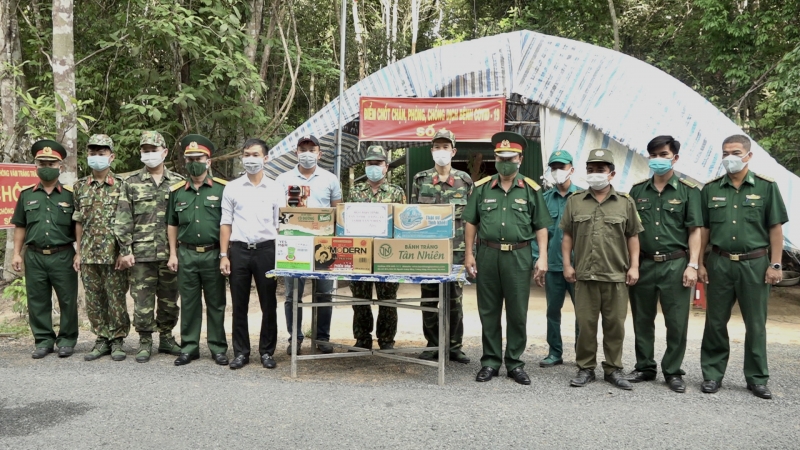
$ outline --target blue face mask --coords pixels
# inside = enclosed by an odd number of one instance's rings
[[[669,172],[672,168],[672,163],[673,159],[659,158],[653,158],[649,160],[649,166],[653,171],[656,175],[663,175]]]
[[[382,166],[378,166],[370,165],[371,166],[366,166],[365,171],[368,179],[373,182],[377,182],[384,178],[383,170]]]
[[[102,171],[110,166],[110,156],[98,155],[94,156],[88,156],[87,161],[90,168],[97,171]]]

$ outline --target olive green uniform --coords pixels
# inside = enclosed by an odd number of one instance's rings
[[[701,200],[704,226],[710,230],[709,242],[712,246],[712,251],[706,263],[709,280],[707,295],[706,319],[701,351],[701,367],[705,380],[721,381],[725,373],[730,352],[727,326],[734,303],[738,300],[746,331],[745,339],[744,372],[747,384],[765,385],[769,378],[767,359],[766,335],[767,304],[771,285],[765,283],[765,275],[770,262],[769,254],[750,259],[739,258],[739,255],[770,248],[769,231],[771,226],[788,222],[788,215],[777,184],[770,178],[748,171],[739,188],[734,187],[728,175],[710,181],[703,187]],[[730,253],[728,257],[720,255],[718,251]]]
[[[79,332],[77,306],[77,293],[78,285],[77,274],[73,268],[73,260],[75,253],[73,246],[75,225],[72,219],[74,205],[72,188],[57,183],[50,194],[45,191],[40,183],[21,191],[11,220],[11,224],[26,230],[24,244],[28,246],[24,256],[26,292],[30,326],[37,348],[52,348],[55,343],[59,347],[75,347]],[[60,312],[60,326],[57,336],[53,328],[52,319],[52,290],[56,291]]]
[[[662,374],[666,377],[686,374],[681,368],[685,353],[692,288],[683,286],[683,275],[689,262],[689,235],[691,227],[703,227],[700,190],[697,185],[673,175],[660,193],[656,188],[653,177],[636,183],[630,191],[630,196],[634,201],[644,229],[639,236],[641,254],[640,261],[640,277],[637,283],[629,288],[630,302],[635,334],[636,370],[644,373],[656,375],[657,367],[654,355],[655,323],[659,300],[665,321],[667,346],[661,362]]]
[[[477,297],[479,314],[481,319],[483,352],[481,366],[497,369],[504,363],[508,371],[524,367],[524,363],[520,358],[525,349],[527,340],[527,316],[533,258],[530,247],[526,245],[512,250],[493,248],[488,245],[528,243],[535,239],[535,232],[550,225],[552,221],[543,199],[540,187],[534,182],[518,173],[507,193],[501,186],[499,175],[484,178],[476,183],[463,214],[464,222],[479,226],[476,261],[477,269]],[[504,357],[502,351],[502,327],[501,322],[504,300],[506,309],[507,343]]]

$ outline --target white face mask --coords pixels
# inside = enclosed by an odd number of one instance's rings
[[[608,186],[610,182],[608,178],[608,174],[604,173],[594,173],[592,174],[587,174],[586,180],[590,187],[594,190],[601,190]]]
[[[312,152],[302,152],[298,154],[298,162],[300,166],[306,169],[310,169],[314,168],[317,164],[318,159],[316,153]]]
[[[571,175],[571,171],[560,169],[553,171],[553,177],[557,185],[562,185],[570,179]]]
[[[729,155],[722,160],[722,163],[727,173],[737,173],[742,171],[747,164],[743,159],[744,158],[733,155]]]
[[[432,152],[432,155],[436,165],[443,167],[449,165],[451,162],[452,156],[451,151],[447,150],[437,150]]]
[[[256,174],[262,170],[264,165],[264,160],[262,157],[254,156],[252,157],[246,157],[242,158],[243,165],[245,170],[248,174]]]
[[[141,154],[141,160],[146,166],[150,168],[154,168],[160,165],[164,160],[164,155],[160,152],[150,152]]]

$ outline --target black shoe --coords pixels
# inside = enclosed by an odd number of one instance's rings
[[[213,360],[214,360],[216,364],[223,366],[229,365],[229,361],[225,353],[220,353],[218,354],[213,355]]]
[[[467,364],[470,362],[470,358],[466,356],[465,352],[458,350],[460,351],[451,352],[449,355],[449,360],[455,362],[463,364]],[[438,354],[437,357],[438,359]]]
[[[44,358],[47,354],[53,353],[53,351],[54,351],[52,347],[47,348],[43,347],[38,347],[40,348],[36,348],[32,354],[32,358],[35,359],[40,359]]]
[[[174,361],[174,365],[176,366],[180,366],[189,364],[192,360],[196,360],[199,359],[199,355],[192,355],[185,353],[181,353],[179,357]]]
[[[656,380],[656,374],[649,372],[645,372],[633,370],[625,377],[629,382],[634,383],[649,381]]]
[[[328,354],[333,353],[334,349],[334,347],[325,341],[318,341],[317,348],[320,352],[324,354]]]
[[[372,339],[368,339],[370,340],[357,340],[355,344],[353,346],[355,347],[362,348],[370,350],[372,349]],[[349,351],[352,352],[356,352],[358,351],[352,350]]]
[[[627,379],[625,374],[619,369],[604,375],[604,380],[623,390],[631,390],[632,386],[631,382]]]
[[[476,382],[485,382],[490,381],[493,377],[498,375],[498,370],[487,366],[481,368],[476,377]]]
[[[297,356],[302,355],[302,351],[301,348],[302,342],[298,342],[297,349]],[[291,356],[292,352],[292,345],[290,342],[287,348],[287,355]]]
[[[394,343],[388,343],[386,344],[379,344],[379,348],[382,350],[390,350],[394,349]]]
[[[673,375],[675,376],[670,376],[666,377],[666,382],[670,390],[679,393],[685,393],[686,387],[685,383],[682,379],[682,377],[678,375]]]
[[[513,378],[516,383],[524,385],[530,385],[531,383],[530,377],[526,373],[522,367],[518,367],[507,373],[508,378]]]
[[[591,382],[595,381],[596,378],[594,370],[590,369],[582,369],[578,371],[577,376],[570,381],[570,385],[574,387],[582,387],[586,385]]]
[[[69,346],[65,346],[63,347],[59,347],[58,354],[59,358],[65,358],[70,356],[73,355],[74,351],[73,347]]]
[[[770,389],[765,385],[758,385],[747,383],[747,389],[752,391],[753,395],[763,399],[772,399],[772,395]]]
[[[262,355],[261,359],[263,367],[269,369],[274,369],[277,365],[275,361],[270,354],[266,354]]]
[[[249,363],[249,359],[247,356],[241,355],[237,355],[231,362],[230,360],[229,368],[233,370],[242,368],[243,367]]]
[[[705,380],[701,385],[701,392],[706,393],[712,394],[718,392],[721,386],[721,381],[709,380]]]

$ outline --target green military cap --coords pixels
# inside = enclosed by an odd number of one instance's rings
[[[548,165],[555,163],[573,164],[573,159],[570,153],[564,150],[558,150],[552,153],[548,161]]]
[[[62,161],[67,155],[66,149],[59,143],[53,140],[40,140],[31,145],[31,151],[34,156],[34,159],[45,160],[55,160]]]
[[[596,162],[601,162],[613,165],[615,164],[612,152],[608,149],[595,149],[590,151],[589,157],[586,164]]]
[[[521,135],[514,132],[500,132],[493,135],[491,141],[495,146],[494,152],[496,156],[503,157],[511,157],[517,155],[521,155],[527,149],[527,140]]]
[[[364,160],[365,161],[387,161],[387,154],[385,150],[382,146],[378,145],[373,145],[368,147]]]
[[[433,136],[432,142],[435,142],[436,140],[443,139],[450,141],[455,148],[456,142],[455,134],[451,131],[446,129],[441,129]]]
[[[87,147],[108,147],[113,153],[114,149],[113,144],[113,140],[108,135],[102,134],[96,134],[91,136],[88,142]]]
[[[152,145],[158,147],[166,147],[165,141],[163,137],[159,132],[155,131],[143,131],[140,141],[140,146],[145,145]]]
[[[204,136],[196,134],[190,134],[183,138],[180,145],[184,150],[184,155],[197,155],[204,154],[210,157],[216,151],[214,144]]]

